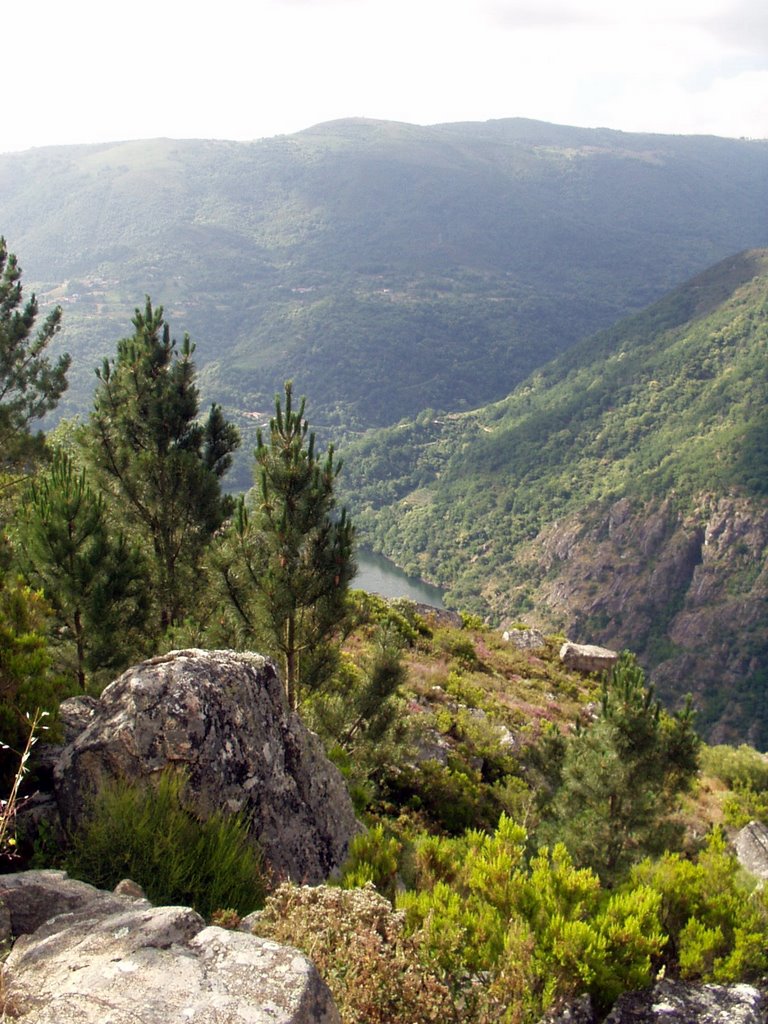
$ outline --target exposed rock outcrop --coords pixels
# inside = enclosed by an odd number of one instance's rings
[[[538,629],[513,629],[503,631],[502,638],[505,642],[511,643],[520,650],[537,650],[546,647],[546,640],[542,631]]]
[[[762,879],[768,879],[768,827],[759,822],[753,821],[739,831],[735,839],[734,844],[739,862],[747,871]]]
[[[546,526],[521,554],[534,610],[525,614],[535,626],[573,636],[585,636],[614,650],[631,649],[650,670],[651,680],[666,703],[674,706],[691,690],[698,713],[697,723],[710,742],[749,742],[760,750],[768,746],[768,716],[760,699],[768,672],[768,510],[764,502],[743,497],[701,495],[696,504],[683,512],[673,500],[634,501],[628,498]]]
[[[693,984],[664,978],[648,989],[622,994],[607,1017],[603,1018],[595,1013],[587,996],[581,997],[560,1011],[547,1015],[540,1024],[648,1024],[765,1024],[768,1012],[768,1002],[764,993],[752,986],[740,984],[730,985]]]
[[[187,649],[148,660],[130,669],[104,690],[98,702],[88,702],[83,730],[59,754],[54,767],[54,787],[63,820],[73,824],[83,815],[89,794],[102,778],[147,778],[169,766],[184,768],[195,808],[204,815],[220,810],[245,813],[269,863],[277,873],[296,881],[314,883],[327,879],[343,862],[350,839],[359,829],[342,776],[326,757],[319,739],[305,728],[296,714],[288,710],[274,665],[260,656]]]
[[[439,627],[442,626],[454,628],[461,628],[463,623],[461,615],[458,612],[443,608],[439,608],[426,604],[414,602],[413,606],[416,613],[429,622]]]
[[[614,651],[594,645],[582,645],[567,641],[560,648],[559,657],[565,667],[572,670],[589,673],[610,671],[618,661],[618,654]]]
[[[328,990],[310,961],[296,950],[247,934],[208,926],[192,909],[180,907],[152,907],[145,901],[103,892],[65,878],[62,872],[32,872],[18,875],[6,897],[16,908],[15,921],[26,896],[34,892],[33,902],[39,907],[39,894],[46,891],[56,912],[30,934],[19,937],[6,962],[4,998],[19,1024],[165,1024],[173,1020],[198,1024],[339,1024],[340,1019]]]
[[[697,985],[663,979],[652,988],[640,992],[626,993],[620,997],[603,1024],[727,1024],[765,1024],[767,1004],[765,998],[758,989],[745,985]]]

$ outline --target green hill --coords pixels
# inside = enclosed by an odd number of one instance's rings
[[[768,170],[768,142],[679,137],[580,129],[512,119],[427,127],[363,120],[334,121],[291,135],[249,143],[159,140],[43,149],[0,156],[0,229],[23,265],[26,285],[66,309],[62,342],[75,356],[70,392],[60,412],[71,413],[89,406],[95,366],[129,330],[130,317],[147,293],[164,305],[175,333],[191,332],[206,396],[245,416],[268,408],[287,376],[310,397],[315,422],[335,430],[390,424],[430,406],[449,411],[467,409],[501,398],[537,367],[589,334],[648,303],[728,253],[768,243],[768,213],[764,201]]]
[[[690,689],[696,693],[702,724],[714,740],[736,735],[768,747],[768,615],[768,507],[768,252],[761,249],[727,259],[643,312],[584,342],[538,372],[503,401],[466,415],[425,415],[358,441],[346,451],[346,480],[364,539],[405,567],[447,587],[448,603],[481,611],[503,621],[519,618],[567,632],[572,638],[631,648],[642,655],[663,695],[672,703]]]

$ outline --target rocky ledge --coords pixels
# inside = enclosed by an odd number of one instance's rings
[[[18,937],[5,964],[2,1012],[19,1024],[164,1024],[174,1020],[192,1024],[340,1024],[339,1015],[328,990],[312,963],[296,950],[249,934],[208,926],[194,910],[182,907],[153,907],[144,899],[104,892],[72,879],[59,871],[35,871],[0,877],[0,900],[3,906],[3,930]]]

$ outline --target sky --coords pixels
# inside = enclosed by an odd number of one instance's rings
[[[768,138],[768,3],[764,0],[208,0],[18,0],[6,15],[2,53],[3,113],[0,123],[0,153],[50,145],[164,137],[249,140],[294,132],[334,118],[363,117],[425,124],[522,116],[569,125],[636,131]]]

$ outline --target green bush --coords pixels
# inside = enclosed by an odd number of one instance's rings
[[[724,744],[702,748],[701,765],[704,774],[717,778],[731,788],[732,792],[723,801],[725,823],[734,828],[741,828],[751,820],[768,821],[768,757],[745,744],[735,748]]]
[[[399,861],[403,845],[393,836],[386,837],[383,826],[379,824],[355,836],[351,842],[349,852],[342,876],[342,885],[344,889],[360,888],[369,883],[373,884],[380,893],[390,899],[394,898],[396,890]]]
[[[350,602],[358,621],[378,625],[399,635],[403,643],[409,645],[415,645],[424,624],[415,611],[412,603],[404,599],[389,601],[377,595],[354,589],[350,596]]]
[[[598,1008],[607,1008],[623,990],[648,985],[653,975],[652,964],[665,944],[659,920],[660,897],[647,886],[638,885],[629,893],[607,893],[592,870],[576,868],[564,845],[541,851],[527,864],[525,854],[528,837],[526,830],[503,815],[494,834],[471,830],[459,839],[425,837],[416,844],[415,860],[419,890],[400,895],[397,905],[405,911],[408,927],[418,934],[426,956],[466,1009],[464,1020],[538,1020],[551,1005],[588,990]]]
[[[683,978],[724,983],[756,979],[768,968],[768,948],[765,943],[768,932],[768,901],[764,890],[754,890],[754,884],[741,870],[735,857],[728,852],[723,834],[716,830],[709,836],[707,846],[693,862],[676,853],[667,853],[657,861],[646,860],[632,869],[631,885],[648,885],[661,896],[661,921],[669,938],[664,954],[665,965],[671,973],[679,973]]]
[[[764,790],[757,792],[750,786],[739,786],[736,791],[728,795],[723,802],[723,810],[725,823],[733,828],[741,829],[751,821],[759,821],[768,824],[768,791]]]
[[[155,785],[130,783],[123,780],[105,783],[94,796],[86,820],[73,835],[66,865],[69,874],[101,888],[112,889],[123,878],[129,877],[142,886],[152,904],[190,905],[207,918],[219,908],[231,908],[243,915],[263,905],[266,887],[261,857],[241,816],[228,816],[218,813],[203,821],[185,807],[183,799],[184,776],[178,773],[164,772]]]
[[[719,779],[731,788],[747,787],[758,793],[768,789],[768,757],[745,744],[735,747],[725,745],[703,746],[700,755],[702,772]]]
[[[397,803],[423,812],[434,827],[456,836],[473,826],[493,828],[502,810],[492,786],[484,785],[480,772],[456,755],[452,755],[445,766],[432,758],[414,766],[406,765],[396,779],[389,780],[388,795]]]

